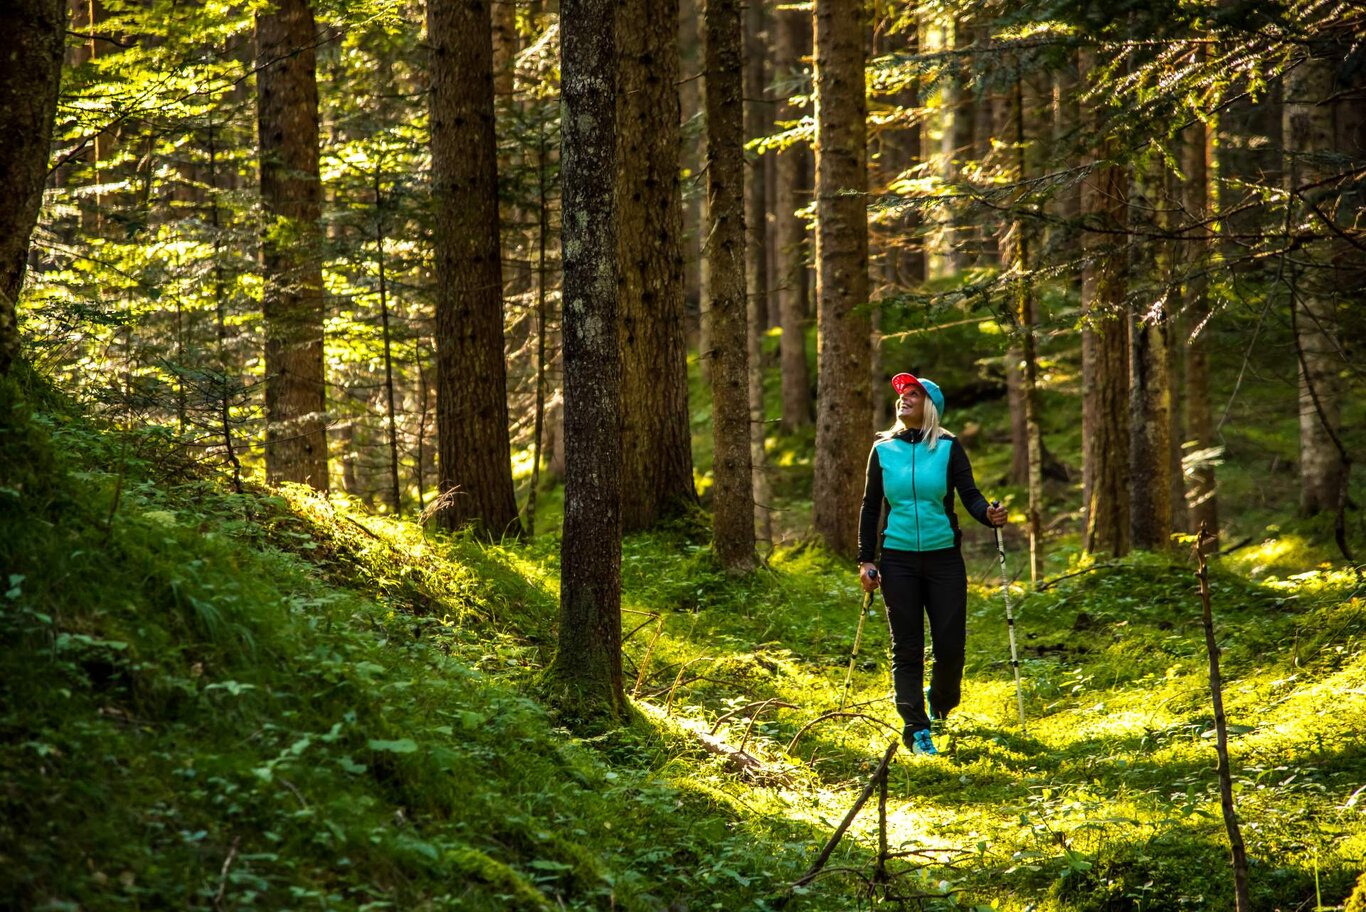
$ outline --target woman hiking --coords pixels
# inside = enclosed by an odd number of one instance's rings
[[[967,454],[957,439],[941,427],[946,401],[937,383],[901,372],[891,379],[898,398],[897,419],[892,428],[878,435],[870,453],[859,524],[859,581],[866,592],[882,587],[892,642],[892,670],[896,708],[904,723],[903,740],[915,754],[937,754],[931,732],[931,720],[941,720],[960,703],[965,652],[967,576],[960,548],[961,534],[952,504],[955,491],[965,510],[985,526],[1003,526],[1007,520],[1006,508],[991,506],[977,488]],[[934,662],[929,688],[923,694],[925,614],[929,619]],[[889,512],[879,543],[879,527],[884,502]],[[880,543],[882,560],[875,563]]]

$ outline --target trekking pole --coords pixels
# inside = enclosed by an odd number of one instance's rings
[[[1017,694],[1017,703],[1022,733],[1026,727],[1021,680],[1015,633],[1015,623],[1009,593],[1009,586],[1002,530],[1000,526],[995,526],[994,530],[1002,580],[1002,589],[1008,628],[1010,650]],[[999,507],[999,501],[992,501],[991,507]]]
[[[851,683],[852,674],[860,646],[862,633],[866,616],[872,605],[873,592],[865,592],[855,638],[840,702],[839,709],[842,711],[846,701]],[[878,575],[877,568],[870,568],[865,574],[871,579],[877,579]]]

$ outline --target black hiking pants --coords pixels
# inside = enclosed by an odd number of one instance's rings
[[[961,681],[965,657],[967,582],[965,566],[960,550],[956,547],[931,551],[910,551],[884,549],[879,568],[891,637],[892,669],[896,708],[904,723],[906,734],[931,727],[922,692],[924,672],[924,618],[928,615],[934,660],[929,691],[930,706],[936,718],[943,718],[961,701]]]

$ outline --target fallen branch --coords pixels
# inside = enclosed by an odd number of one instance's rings
[[[731,769],[743,775],[762,779],[768,781],[788,778],[770,770],[757,758],[741,749],[733,747],[717,737],[706,732],[696,731],[695,735],[706,750],[724,758]]]
[[[1098,570],[1117,566],[1116,562],[1103,562],[1072,572],[1055,577],[1041,582],[1035,589],[1036,592],[1044,591],[1049,588],[1064,580]]]
[[[764,700],[751,702],[742,707],[733,710],[723,715],[717,719],[710,731],[713,735],[719,730],[720,726],[730,719],[756,708],[761,712],[770,705],[780,708],[786,708],[797,709],[795,705],[780,701],[776,697]]]
[[[641,687],[650,664],[655,646],[664,629],[664,619],[662,615],[656,614],[656,630],[648,645],[640,666],[632,692],[632,698],[637,696]],[[638,626],[628,637],[640,629]]]
[[[787,771],[772,768],[756,757],[727,743],[713,734],[702,729],[700,724],[678,718],[675,723],[690,732],[706,751],[724,758],[729,768],[742,775],[761,783],[786,786],[792,784],[791,777]],[[668,712],[644,702],[636,704],[642,709],[661,718],[666,717]]]
[[[677,675],[673,684],[669,689],[664,708],[664,712],[667,717],[671,709],[675,691],[680,685],[684,672],[690,665],[700,661],[714,661],[713,657],[699,656],[693,658],[682,664],[679,668]]]
[[[806,886],[818,875],[858,813],[886,775],[891,760],[899,745],[899,741],[893,740],[889,744],[881,761],[857,800],[826,844],[810,870],[795,882],[790,889]]]
[[[1228,734],[1222,696],[1222,684],[1219,663],[1219,650],[1213,624],[1208,568],[1203,546],[1211,537],[1202,522],[1192,553],[1198,561],[1197,575],[1202,606],[1202,617],[1208,654],[1209,680],[1214,716],[1221,802],[1224,821],[1230,840],[1234,877],[1236,912],[1248,912],[1250,905],[1248,885],[1248,868],[1245,849],[1235,810],[1227,741]]]
[[[221,868],[219,886],[214,898],[214,904],[215,908],[221,909],[226,892],[228,876],[232,865],[237,855],[241,837],[240,835],[234,837],[229,851]]]
[[[846,710],[839,710],[826,713],[810,721],[795,733],[786,748],[786,753],[791,754],[797,742],[806,732],[817,724],[828,719],[837,717],[858,718],[881,726],[897,734],[896,728],[882,720],[865,714]]]

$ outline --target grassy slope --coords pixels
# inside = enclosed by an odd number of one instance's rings
[[[538,658],[555,600],[506,553],[448,540],[425,540],[410,527],[365,520],[369,532],[314,497],[233,496],[157,460],[162,448],[149,436],[107,437],[61,409],[44,409],[30,420],[7,413],[0,422],[0,562],[6,583],[0,622],[0,770],[0,906],[7,908],[556,908],[658,909],[666,900],[710,894],[707,879],[722,875],[763,886],[779,859],[750,856],[729,812],[701,790],[674,787],[649,769],[674,753],[668,739],[643,726],[585,745],[566,736],[518,686]]]
[[[625,614],[627,667],[643,716],[627,731],[584,741],[569,736],[533,701],[535,672],[546,661],[556,603],[557,541],[488,549],[342,509],[302,494],[232,496],[166,460],[153,432],[109,437],[49,399],[0,440],[0,632],[0,770],[0,904],[19,907],[420,908],[762,908],[801,871],[851,803],[889,738],[886,727],[866,720],[826,720],[805,731],[790,757],[782,750],[804,725],[838,705],[859,602],[848,567],[799,546],[774,553],[771,570],[737,582],[718,573],[697,533],[684,529],[631,538],[624,549]],[[888,811],[897,895],[1010,909],[1231,908],[1225,841],[1216,798],[1203,643],[1190,567],[1139,557],[1019,599],[1030,731],[1018,731],[993,555],[982,530],[969,531],[972,590],[966,703],[951,722],[942,760],[896,759]],[[1355,578],[1305,535],[1321,527],[1265,528],[1286,511],[1249,472],[1228,472],[1229,490],[1260,491],[1260,504],[1230,525],[1262,542],[1224,559],[1214,581],[1230,721],[1245,728],[1232,745],[1257,907],[1294,909],[1314,901],[1316,869],[1325,904],[1342,901],[1366,856],[1364,610]],[[791,703],[733,717],[718,733],[788,771],[784,788],[744,783],[698,746],[691,731],[755,700]],[[835,872],[796,901],[801,909],[848,909],[856,901],[874,842],[870,807],[832,861]],[[890,723],[883,620],[870,616],[850,705]],[[1003,452],[982,442],[973,451],[983,484],[1004,474]],[[795,482],[809,444],[800,437],[774,442]],[[1000,403],[987,403],[954,416],[989,429],[1003,424]],[[1070,568],[1076,553],[1065,524],[1050,553],[1050,572]],[[800,529],[805,490],[787,484],[788,528]],[[1049,441],[1067,459],[1072,444],[1063,427]]]

